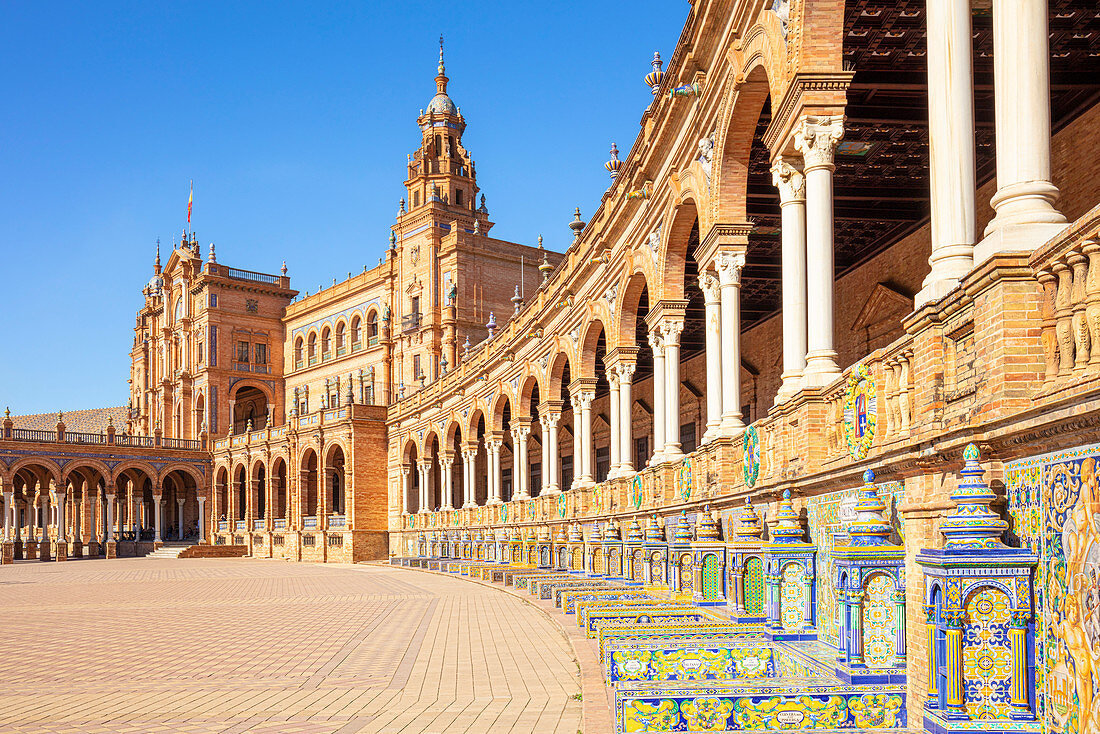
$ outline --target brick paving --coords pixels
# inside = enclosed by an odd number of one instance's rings
[[[582,727],[581,683],[571,646],[558,624],[523,599],[462,579],[379,566],[327,566],[241,559],[136,559],[55,563],[26,562],[0,568],[0,679],[5,683],[0,702],[0,733],[178,733],[346,734],[352,732],[578,732]]]

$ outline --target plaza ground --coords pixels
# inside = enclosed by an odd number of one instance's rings
[[[0,573],[0,678],[6,687],[0,701],[0,732],[195,733],[502,732],[577,732],[582,729],[581,684],[573,650],[560,625],[529,602],[497,589],[457,578],[380,566],[327,566],[244,559],[133,559],[111,561],[27,562],[4,567]]]

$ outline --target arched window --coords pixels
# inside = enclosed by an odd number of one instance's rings
[[[435,135],[434,142],[435,140],[435,153],[437,157],[443,156],[442,143],[442,135]]]
[[[183,296],[176,298],[174,313],[174,317],[177,322],[183,317]]]
[[[315,363],[316,359],[317,336],[315,332],[309,335],[308,346],[308,363],[311,365]]]
[[[303,339],[299,336],[295,343],[294,355],[295,367],[300,369],[303,365]]]
[[[351,328],[351,348],[353,352],[361,348],[361,321],[358,315],[353,318]]]
[[[341,322],[336,326],[335,343],[336,352],[337,356],[342,356],[345,352],[346,347],[345,340],[345,324]]]
[[[330,330],[326,325],[322,331],[321,346],[322,359],[327,359],[330,355],[331,339],[330,334]]]
[[[372,346],[378,344],[378,317],[377,312],[371,312],[368,318],[367,332],[368,338],[368,345]]]

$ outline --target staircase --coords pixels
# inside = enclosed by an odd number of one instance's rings
[[[187,541],[172,541],[164,543],[161,547],[146,555],[147,558],[178,558],[183,551],[190,547],[194,543]]]

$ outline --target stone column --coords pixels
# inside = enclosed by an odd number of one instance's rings
[[[554,412],[548,412],[544,419],[546,421],[549,445],[547,450],[544,454],[544,470],[548,476],[546,493],[550,495],[560,494],[558,471],[558,426],[560,419],[560,413]]]
[[[401,485],[402,489],[401,498],[401,514],[407,514],[410,512],[409,503],[409,498],[411,494],[411,469],[407,464],[402,464],[400,468],[401,474]]]
[[[632,460],[632,408],[631,381],[636,368],[635,363],[620,361],[616,368],[619,384],[619,406],[620,410],[619,425],[620,444],[619,453],[620,462],[618,476],[625,477],[633,475],[634,471]]]
[[[206,498],[200,495],[197,499],[198,507],[198,520],[197,524],[198,528],[198,542],[202,543],[206,542],[206,536],[205,532],[206,520],[205,506]]]
[[[698,283],[704,295],[705,309],[705,339],[707,418],[706,428],[701,441],[706,444],[719,436],[722,416],[722,366],[721,343],[721,308],[719,280],[713,272],[707,271],[700,275]]]
[[[929,264],[931,269],[915,299],[916,307],[940,298],[952,289],[972,269],[976,228],[976,186],[972,57],[971,6],[967,0],[927,0],[927,44],[931,230],[932,248]]]
[[[779,157],[772,166],[773,183],[780,192],[781,228],[783,363],[782,382],[775,400],[777,404],[789,398],[801,388],[807,348],[806,195],[805,177],[789,159]]]
[[[609,466],[607,478],[614,478],[618,476],[621,461],[620,456],[621,441],[620,436],[620,392],[618,372],[615,368],[609,367],[606,371],[606,378],[609,384]]]
[[[112,488],[109,487],[107,494],[106,531],[106,542],[115,542],[116,538],[115,534],[116,530],[116,496],[114,492],[108,491]]]
[[[745,264],[745,253],[740,251],[719,253],[716,263],[721,292],[722,398],[722,417],[720,429],[723,436],[738,436],[744,431],[744,425],[741,413],[740,359],[740,309],[739,305],[741,272]]]
[[[665,430],[665,448],[663,457],[665,461],[675,461],[684,455],[679,438],[680,414],[679,396],[680,380],[680,335],[683,329],[683,322],[678,320],[664,320],[661,325],[665,356],[666,383],[664,400]]]
[[[513,440],[513,499],[526,499],[530,497],[528,486],[527,447],[527,437],[530,431],[528,426],[520,424],[512,425],[511,431]]]
[[[1013,611],[1010,625],[1009,636],[1012,651],[1013,665],[1010,695],[1012,710],[1010,718],[1017,720],[1031,720],[1029,689],[1030,679],[1026,641],[1029,612],[1021,611]]]
[[[420,461],[417,466],[418,468],[419,490],[419,512],[426,513],[430,511],[429,506],[429,476],[430,464],[424,461]]]
[[[13,519],[12,515],[14,510],[14,493],[6,487],[3,493],[3,515],[4,519],[3,542],[11,542]]]
[[[163,515],[162,506],[162,496],[158,491],[154,491],[153,495],[154,515],[154,543],[163,543],[162,528]],[[159,487],[155,487],[154,490],[159,490]]]
[[[56,539],[59,544],[67,542],[66,525],[66,493],[63,486],[54,484],[51,479],[51,490],[50,494],[53,496],[56,509]]]
[[[957,612],[949,618],[945,636],[945,657],[944,672],[946,673],[944,690],[945,700],[945,709],[949,717],[953,714],[957,718],[965,715],[965,702],[963,696],[962,661],[962,612]]]
[[[440,462],[443,473],[443,482],[441,504],[441,509],[446,510],[453,510],[452,498],[453,494],[453,476],[452,471],[453,461],[453,457],[445,457],[441,456]]]
[[[485,443],[488,460],[488,499],[487,504],[493,505],[502,504],[501,487],[501,473],[500,452],[502,441],[498,438],[486,438]]]
[[[183,499],[177,498],[177,540],[182,540],[184,536],[184,510],[185,500]],[[266,529],[271,530],[270,522]]]
[[[993,12],[994,83],[997,190],[990,202],[996,214],[985,229],[985,238],[975,251],[975,260],[980,263],[999,251],[1033,251],[1065,227],[1065,217],[1054,207],[1060,192],[1051,182],[1050,149],[1051,132],[1049,70],[1048,3],[1040,0],[995,0]]]
[[[468,449],[463,450],[464,468],[464,480],[463,493],[464,497],[463,508],[472,508],[477,506],[476,504],[474,463],[476,460],[476,450]]]
[[[833,299],[834,295],[833,210],[833,162],[836,145],[843,136],[843,115],[818,117],[807,117],[800,121],[795,132],[795,146],[803,154],[806,183],[807,257],[808,266],[807,303],[814,305],[809,311],[806,367],[804,373],[804,385],[817,388],[830,383],[840,374],[834,347]]]
[[[664,415],[666,382],[665,375],[664,345],[659,327],[654,327],[649,333],[649,342],[653,356],[653,408],[654,444],[650,465],[656,465],[662,462],[665,448],[665,419]],[[614,415],[614,405],[611,413]]]
[[[544,415],[540,415],[539,419],[541,430],[541,455],[542,471],[540,479],[540,495],[547,493],[549,479],[548,472],[549,436],[549,427]]]
[[[514,444],[517,448],[519,467],[520,485],[523,499],[531,496],[530,491],[530,466],[528,454],[528,440],[531,428],[527,423],[516,427],[518,438]]]
[[[581,455],[582,463],[580,471],[582,484],[586,486],[594,484],[593,457],[592,422],[591,410],[596,391],[587,389],[580,392],[579,397],[581,412]]]
[[[581,455],[583,450],[582,443],[581,420],[579,400],[579,394],[573,393],[570,397],[570,403],[572,408],[573,424],[573,479],[571,483],[570,489],[574,489],[580,487],[582,483],[582,476]]]

